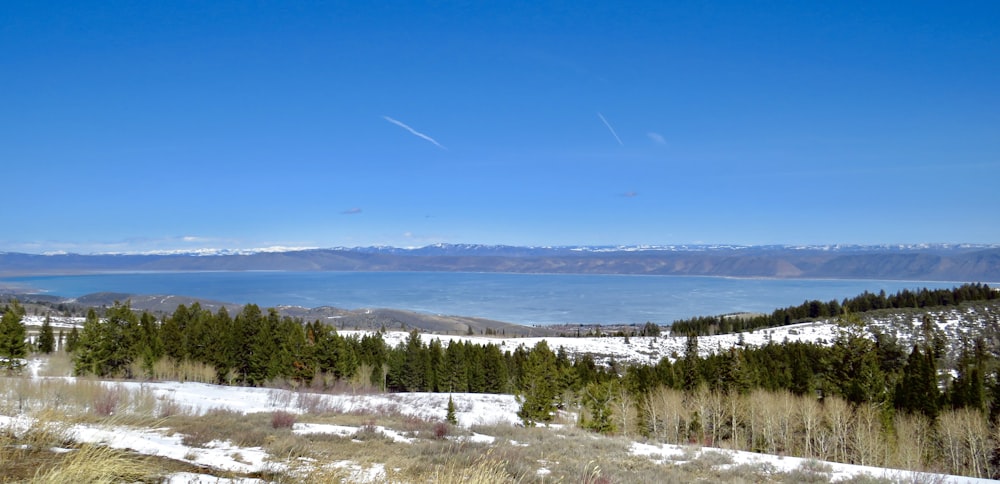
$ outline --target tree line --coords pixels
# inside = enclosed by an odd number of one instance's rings
[[[834,300],[823,302],[818,300],[806,301],[800,305],[777,309],[770,314],[748,317],[737,315],[704,316],[675,321],[671,326],[671,334],[675,336],[726,334],[787,325],[802,321],[836,317],[851,313],[861,313],[885,309],[922,308],[953,306],[972,301],[982,301],[1000,299],[1000,293],[986,284],[972,283],[949,289],[929,289],[925,288],[915,291],[904,289],[892,295],[887,295],[884,290],[876,294],[866,291],[862,294],[852,298],[846,298],[841,302]]]
[[[157,378],[159,367],[196,364],[209,370],[211,382],[254,386],[280,384],[318,389],[348,383],[385,391],[516,393],[520,402],[519,416],[528,425],[553,421],[562,409],[579,409],[579,425],[601,433],[642,434],[658,440],[730,446],[747,450],[789,453],[864,464],[895,465],[896,459],[908,459],[920,468],[946,468],[951,472],[988,477],[1000,476],[1000,427],[1000,366],[995,342],[977,334],[950,342],[935,321],[925,315],[907,345],[866,325],[856,313],[841,313],[839,329],[832,343],[774,342],[758,347],[736,347],[702,357],[697,334],[688,335],[684,352],[652,364],[599,363],[590,355],[572,355],[543,341],[530,348],[424,338],[414,330],[398,345],[388,345],[380,331],[346,335],[317,320],[308,323],[250,304],[233,316],[224,308],[214,313],[197,305],[179,305],[171,315],[160,318],[117,303],[101,314],[91,309],[80,332],[73,328],[65,341],[77,374],[127,378]],[[13,340],[24,341],[21,309],[15,300],[0,317],[0,356],[18,354]],[[948,345],[959,345],[958,357],[948,358]],[[915,450],[903,444],[914,439],[922,446]],[[792,409],[783,417],[773,411],[777,408]]]

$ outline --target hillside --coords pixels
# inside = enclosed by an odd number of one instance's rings
[[[106,271],[233,271],[256,270],[311,271],[451,271],[476,272],[680,275],[742,277],[884,279],[1000,282],[1000,247],[993,245],[921,245],[902,246],[701,246],[623,247],[525,247],[462,245],[437,245],[414,249],[384,248],[340,248],[285,251],[265,251],[129,254],[51,254],[0,253],[0,276],[84,273]]]

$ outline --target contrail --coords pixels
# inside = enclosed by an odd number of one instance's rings
[[[447,150],[447,148],[442,145],[434,139],[427,135],[417,131],[404,123],[388,116],[382,116],[385,120],[403,128],[410,132],[412,134],[416,136],[426,140],[432,143],[436,146],[442,149]]]
[[[622,141],[617,134],[614,129],[610,124],[599,111],[597,114],[600,119],[609,130],[615,138],[619,144],[619,145],[624,146]]]

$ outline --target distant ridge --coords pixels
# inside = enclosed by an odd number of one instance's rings
[[[1000,282],[1000,245],[980,244],[946,244],[763,246],[717,245],[598,246],[530,247],[466,244],[437,244],[418,248],[375,247],[308,249],[275,248],[248,250],[226,250],[204,249],[198,251],[136,254],[48,254],[0,253],[0,276],[91,273],[113,271],[236,271],[259,270],[305,271],[437,271],[533,273],[629,274],[742,277],[880,279],[981,282]]]

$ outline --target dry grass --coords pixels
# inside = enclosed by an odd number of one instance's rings
[[[111,483],[145,481],[157,475],[157,469],[153,466],[149,465],[148,460],[106,447],[90,445],[85,445],[70,453],[55,466],[47,469],[39,469],[30,482],[37,483]]]
[[[213,366],[198,362],[184,361],[178,361],[168,358],[160,358],[153,365],[151,378],[155,380],[166,381],[178,381],[183,382],[187,381],[205,383],[216,383],[218,378],[216,370]],[[145,372],[135,373],[139,375]]]
[[[187,465],[88,445],[78,447],[67,437],[69,421],[165,428],[184,436],[182,441],[196,453],[210,441],[227,441],[237,446],[264,448],[275,463],[289,464],[289,471],[264,470],[259,474],[277,482],[337,482],[358,478],[374,468],[385,470],[379,480],[398,482],[581,482],[594,484],[628,482],[828,482],[829,471],[813,461],[789,473],[779,473],[769,465],[730,466],[732,460],[722,453],[703,453],[691,462],[661,464],[630,453],[631,439],[599,436],[567,424],[563,428],[525,427],[509,425],[477,426],[470,430],[496,438],[492,445],[463,440],[471,432],[433,420],[404,415],[394,403],[346,413],[329,407],[319,393],[271,391],[268,403],[300,410],[302,414],[275,412],[248,414],[224,410],[211,411],[201,416],[188,414],[171,398],[156,398],[150,387],[133,387],[87,379],[0,378],[0,414],[33,416],[33,423],[25,429],[0,428],[0,482],[115,482],[158,481],[170,466]],[[358,427],[358,431],[347,437],[320,434],[298,435],[292,431],[297,421]],[[395,442],[375,426],[387,428],[416,439],[413,443]],[[46,368],[61,373],[51,361],[62,357],[55,353]],[[66,453],[51,452],[50,448],[77,449]]]
[[[71,376],[73,372],[73,365],[72,356],[68,353],[64,351],[56,351],[46,356],[47,360],[41,367],[38,372],[39,376],[52,377],[62,377]]]
[[[522,482],[523,479],[514,477],[506,471],[507,462],[493,457],[488,453],[478,459],[470,466],[458,465],[454,462],[436,469],[427,477],[426,481],[441,484],[477,484],[510,483]]]

